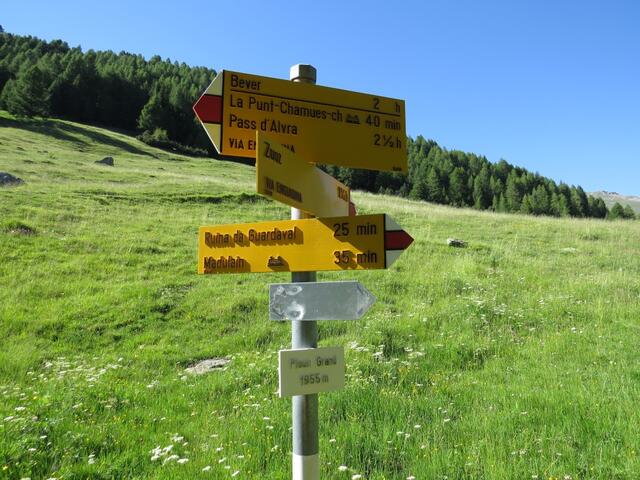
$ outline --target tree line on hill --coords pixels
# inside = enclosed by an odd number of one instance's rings
[[[607,218],[612,219],[620,219],[633,220],[639,217],[638,216],[630,205],[622,206],[619,202],[615,202],[610,210]]]
[[[45,117],[52,116],[84,122],[96,123],[129,131],[141,132],[143,141],[187,145],[204,151],[210,149],[210,142],[191,111],[193,103],[215,76],[215,71],[202,67],[193,67],[156,56],[147,61],[143,56],[124,52],[117,54],[111,51],[82,51],[80,47],[70,48],[67,43],[60,40],[48,42],[32,37],[0,33],[0,107],[16,115]]]
[[[515,212],[538,215],[605,218],[611,215],[603,200],[586,194],[580,186],[570,186],[564,183],[559,184],[536,173],[532,173],[523,168],[513,166],[504,160],[494,163],[490,162],[483,156],[454,150],[449,151],[441,147],[435,142],[419,136],[415,139],[408,138],[408,176],[395,173],[343,169],[339,167],[326,167],[326,171],[355,188],[394,194],[435,203],[502,212]]]
[[[142,56],[129,53],[82,51],[80,47],[71,48],[61,40],[46,42],[30,36],[21,36],[0,32],[0,108],[21,116],[52,116],[99,124],[140,133],[139,138],[153,145],[213,153],[210,142],[192,113],[192,105],[216,74],[214,70],[163,60],[157,55],[148,60]],[[502,161],[491,163],[484,156],[441,148],[436,142],[419,136],[415,139],[408,138],[408,175],[328,166],[322,168],[352,188],[397,195],[442,204],[503,212],[518,212],[537,215],[607,218],[633,218],[633,209],[614,206],[610,212],[602,199],[587,195],[581,187],[557,184],[552,180]]]

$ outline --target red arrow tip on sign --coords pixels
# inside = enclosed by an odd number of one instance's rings
[[[387,215],[385,215],[385,267],[387,268],[396,261],[403,251],[413,243],[414,239],[405,231],[391,218]]]
[[[205,94],[201,96],[193,107],[194,112],[201,122],[206,123],[222,123],[222,96]]]
[[[405,230],[401,230],[399,231],[389,231],[385,232],[385,250],[404,250],[412,244],[414,240]]]

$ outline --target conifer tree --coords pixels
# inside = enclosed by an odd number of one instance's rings
[[[529,214],[533,213],[533,210],[531,201],[530,196],[529,194],[525,194],[521,202],[520,212],[522,213]]]
[[[478,175],[474,180],[473,195],[474,207],[480,209],[486,209],[491,206],[492,196],[490,186],[488,169],[486,165],[483,166]]]
[[[156,128],[165,127],[167,123],[166,118],[171,114],[167,111],[169,106],[160,93],[156,92],[150,97],[148,102],[144,106],[140,114],[138,121],[138,127],[143,130],[148,131],[152,131]]]
[[[490,190],[494,196],[500,197],[500,194],[504,193],[504,185],[502,181],[499,177],[492,175],[490,177]]]
[[[25,70],[18,78],[10,80],[5,86],[2,93],[2,103],[8,111],[17,115],[30,117],[37,116],[48,116],[50,112],[50,94],[48,89],[50,82],[45,73],[38,65],[33,65]]]
[[[625,214],[624,209],[620,203],[616,202],[610,210],[608,215],[607,218],[611,220],[619,219],[623,219]]]
[[[577,196],[580,203],[580,208],[583,213],[583,216],[587,217],[590,216],[589,205],[588,199],[586,194],[582,188],[581,186],[577,186],[576,189]]]
[[[550,211],[551,215],[560,217],[564,217],[569,216],[569,210],[565,196],[560,193],[553,192],[551,196],[550,207]]]
[[[463,167],[455,167],[449,178],[449,183],[448,196],[450,203],[456,206],[467,206],[468,190]]]
[[[500,212],[508,212],[506,201],[504,194],[501,194],[499,198],[497,211]]]
[[[596,198],[590,195],[588,198],[590,216],[596,218],[605,218],[607,213],[607,208],[605,202],[600,198]]]
[[[445,203],[444,190],[441,184],[440,179],[435,168],[430,168],[427,173],[426,180],[427,200],[436,203]]]
[[[409,197],[419,200],[428,200],[428,188],[425,179],[421,178],[414,184]]]
[[[516,212],[520,211],[522,199],[522,194],[518,177],[517,173],[513,169],[509,174],[507,180],[505,195],[506,204],[508,211]]]
[[[584,191],[581,187],[571,187],[571,200],[570,207],[572,216],[581,217],[589,216],[588,200]]]
[[[632,220],[636,219],[636,215],[635,212],[630,205],[627,204],[624,208],[623,211],[623,218]]]
[[[532,194],[529,197],[531,212],[536,215],[542,215],[550,213],[550,203],[548,194],[546,189],[544,185],[540,184],[534,189]]]

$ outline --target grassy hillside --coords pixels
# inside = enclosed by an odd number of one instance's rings
[[[0,190],[0,478],[184,479],[209,478],[290,479],[290,400],[277,398],[277,351],[290,344],[290,325],[268,321],[267,284],[290,280],[286,274],[196,276],[196,238],[199,225],[289,218],[289,209],[255,196],[252,167],[163,153],[118,133],[61,121],[20,121],[0,112],[0,169],[22,178],[26,184]],[[347,364],[346,389],[320,396],[320,438],[322,478],[408,479],[634,479],[640,476],[639,398],[640,394],[640,222],[552,219],[474,212],[355,192],[359,213],[389,213],[417,240],[389,271],[318,274],[320,280],[358,279],[378,297],[377,303],[362,321],[319,323],[322,346],[344,345]],[[231,358],[225,369],[194,378],[183,370],[202,358]],[[447,248],[445,238],[455,236],[470,242],[467,249]],[[115,157],[114,168],[93,163],[106,155]]]

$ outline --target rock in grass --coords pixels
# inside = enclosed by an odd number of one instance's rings
[[[0,231],[6,232],[11,234],[27,236],[34,235],[36,234],[36,230],[32,227],[26,224],[19,221],[8,221],[0,224]]]
[[[463,248],[467,246],[467,242],[463,240],[454,238],[448,238],[447,241],[447,245],[452,247]]]
[[[185,369],[186,373],[194,375],[201,375],[209,372],[216,369],[219,369],[227,365],[231,361],[226,358],[214,358],[210,359],[203,360],[192,366]]]
[[[13,186],[23,184],[24,182],[23,180],[8,173],[4,172],[0,172],[0,186]]]
[[[94,163],[99,164],[101,164],[109,166],[114,166],[114,161],[113,157],[107,156],[100,160],[98,160]]]

